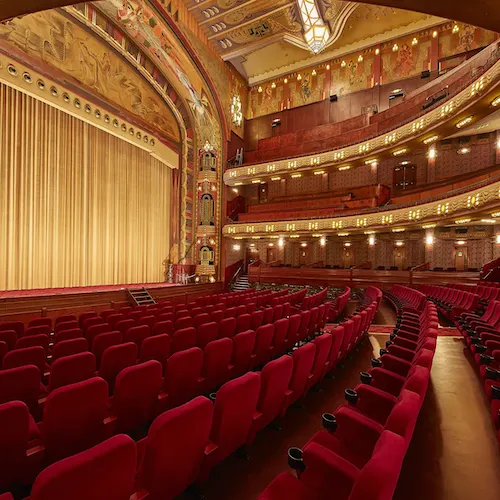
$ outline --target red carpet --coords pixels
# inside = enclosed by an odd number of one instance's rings
[[[79,294],[83,293],[104,292],[114,291],[122,289],[131,288],[135,289],[145,287],[149,289],[179,286],[183,286],[179,284],[172,284],[164,282],[159,282],[157,283],[125,284],[111,285],[105,285],[81,287],[54,288],[23,290],[18,290],[0,291],[0,298],[31,297],[51,295],[61,295],[77,293]]]
[[[394,325],[371,325],[368,333],[381,334],[391,334],[394,328]],[[439,336],[461,336],[457,329],[454,327],[439,327]]]

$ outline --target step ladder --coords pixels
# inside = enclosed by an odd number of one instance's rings
[[[251,288],[250,284],[248,280],[248,275],[240,275],[235,281],[232,288],[234,291],[245,290]]]
[[[142,289],[127,289],[129,296],[133,300],[136,305],[151,305],[156,303],[144,286]]]

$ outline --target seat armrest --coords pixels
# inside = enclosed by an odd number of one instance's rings
[[[403,386],[406,381],[406,378],[391,371],[387,370],[383,368],[373,368],[370,372],[372,376],[371,386],[375,387],[379,389],[395,396],[399,395]]]

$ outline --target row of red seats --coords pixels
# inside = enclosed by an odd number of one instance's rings
[[[165,334],[156,335],[122,343],[123,337],[119,331],[97,334],[92,345],[93,353],[87,352],[88,346],[87,340],[83,338],[59,342],[53,349],[53,362],[50,368],[47,364],[45,353],[41,347],[34,347],[12,351],[5,356],[0,378],[6,384],[0,384],[0,403],[18,398],[27,403],[35,416],[39,414],[37,400],[45,393],[62,386],[92,377],[96,373],[107,381],[112,395],[117,374],[123,369],[136,363],[151,360],[159,361],[166,374],[165,386],[172,380],[180,380],[174,370],[178,370],[182,357],[177,357],[175,362],[168,363],[171,354],[185,351],[194,347],[205,349],[208,365],[223,355],[229,356],[232,366],[229,371],[233,377],[267,360],[267,356],[273,356],[290,349],[298,342],[302,341],[324,327],[326,322],[327,306],[323,304],[317,308],[284,318],[278,317],[271,323],[249,330],[250,325],[240,332],[236,327],[236,320],[228,317],[219,324],[213,322],[201,325],[198,329],[188,328],[175,332],[172,337]],[[211,377],[206,377],[201,350],[199,356],[186,357],[185,361],[191,363],[192,376],[212,388],[210,384]],[[222,328],[227,320],[232,322],[232,330]],[[34,365],[28,370],[20,370],[21,366]],[[42,379],[48,381],[46,388],[41,383]],[[269,310],[282,310],[282,305]],[[56,351],[62,355],[54,360]],[[230,341],[215,343],[216,339]],[[231,342],[234,336],[234,350]]]
[[[307,393],[312,386],[321,381],[324,376],[335,367],[343,336],[339,330],[334,334],[326,333],[317,337],[312,341],[295,350],[291,357],[283,356],[266,364],[261,373],[250,373],[240,378],[227,383],[220,389],[215,398],[214,419],[210,433],[210,440],[205,440],[201,449],[204,454],[198,474],[198,481],[203,483],[212,467],[243,445],[249,446],[258,431],[286,412],[287,408],[295,401]],[[60,431],[65,440],[60,446],[76,446],[75,442],[87,446],[96,435],[94,428],[85,438],[81,435],[89,432],[88,422],[96,422],[99,418],[91,418],[93,405],[86,402],[84,416],[75,416],[70,413],[79,409],[71,407],[66,408],[66,424],[70,429],[62,425]],[[141,394],[141,400],[129,391],[127,418],[132,419],[147,406],[146,401],[148,397],[144,392],[150,394],[147,383],[144,379],[142,383],[137,383],[133,385]],[[81,388],[85,384],[95,384],[101,379],[92,379],[58,389],[48,398],[47,402],[63,391],[67,394]],[[154,498],[172,498],[194,480],[193,476],[179,491],[169,489],[168,493],[162,491],[162,495]],[[186,421],[186,435],[198,435],[199,421],[197,426]],[[356,316],[373,319],[376,303],[367,310],[362,311]],[[181,365],[188,371],[193,363],[186,362]],[[234,340],[248,334],[246,332],[236,336]],[[154,422],[150,430],[150,435],[157,424]],[[173,477],[185,477],[185,471],[183,475],[179,473]],[[222,339],[223,343],[232,342],[228,339]],[[53,442],[50,455],[54,456]],[[153,362],[142,364],[149,367]],[[79,440],[73,435],[78,433]],[[177,428],[178,434],[183,429]],[[195,434],[193,426],[198,430]],[[89,495],[92,499],[97,496]],[[105,384],[102,380],[99,385]],[[159,419],[164,418],[164,413]],[[34,491],[37,485],[35,481]]]
[[[458,323],[458,327],[464,338],[466,346],[470,351],[485,389],[485,393],[490,405],[492,419],[495,426],[498,430],[498,438],[500,444],[500,301],[490,301],[483,315],[471,314],[463,313]]]
[[[351,294],[351,287],[346,287],[344,291],[339,294],[333,301],[331,306],[329,318],[333,320],[341,314],[344,310],[350,298]]]
[[[389,345],[390,353],[383,349],[380,359],[372,360],[373,369],[361,373],[361,383],[353,390],[349,389],[345,391],[346,402],[333,413],[323,414],[322,418],[324,429],[313,436],[303,448],[289,448],[288,459],[290,467],[296,471],[296,477],[288,473],[279,474],[261,494],[258,500],[279,500],[286,498],[297,500],[324,500],[334,498],[338,500],[365,500],[372,497],[381,500],[392,500],[404,458],[410,442],[428,387],[437,331],[437,315],[434,305],[425,307],[421,315],[404,312],[400,317],[400,326],[392,341],[399,339],[414,343],[414,349],[406,348],[403,352],[393,348],[396,343]],[[415,334],[411,332],[425,322],[425,327]]]
[[[406,311],[420,313],[424,308],[426,301],[426,296],[421,292],[412,288],[400,285],[393,285],[389,291],[384,292],[385,297],[392,305],[398,314],[401,314]]]
[[[477,294],[453,288],[441,286],[421,285],[419,288],[426,296],[436,304],[440,312],[452,322],[464,312],[475,312],[477,308],[479,299]]]
[[[500,300],[500,283],[492,282],[483,282],[475,286],[474,285],[458,284],[449,284],[448,287],[455,288],[475,293],[479,296],[479,305],[482,307],[486,307],[491,300]]]

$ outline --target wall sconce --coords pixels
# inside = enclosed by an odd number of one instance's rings
[[[351,245],[351,243],[349,242],[347,242],[345,243],[344,244],[345,247],[350,247]]]
[[[274,244],[273,243],[269,243],[268,246],[270,247],[274,247]]]
[[[433,245],[434,241],[434,236],[432,234],[428,234],[430,235],[427,235],[425,241],[427,246],[428,245]]]
[[[375,244],[375,237],[374,235],[370,235],[368,239],[369,246],[374,246]]]
[[[305,248],[306,247],[308,246],[307,243],[303,242],[302,244],[301,242],[301,247]]]
[[[278,241],[278,245],[281,249],[284,245],[284,240],[281,236]]]
[[[400,247],[404,246],[404,242],[402,241],[396,241],[395,244],[395,246]]]
[[[460,241],[456,241],[456,245],[462,246],[466,244],[466,241],[462,240],[458,240]]]
[[[324,236],[320,238],[320,245],[321,247],[325,247],[326,243],[326,239]]]
[[[274,128],[281,125],[281,120],[278,118],[272,120],[272,127]]]
[[[500,234],[497,234],[496,237],[496,244],[500,244]]]
[[[429,150],[428,155],[429,159],[435,159],[437,155],[437,150],[433,147],[430,149]]]
[[[241,246],[237,244],[233,245],[233,250],[235,251],[239,251],[241,248]]]

